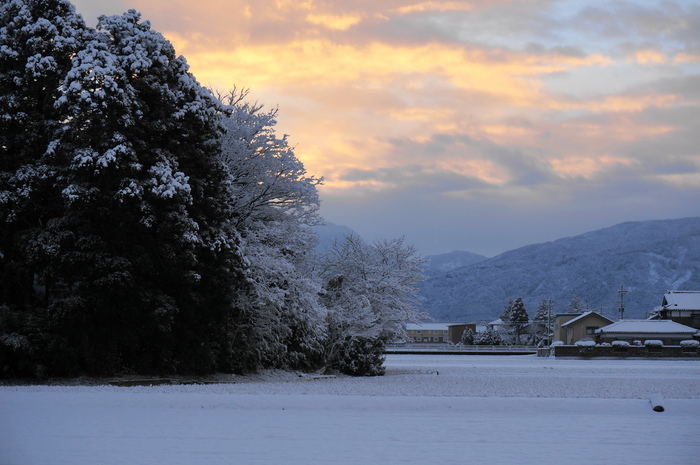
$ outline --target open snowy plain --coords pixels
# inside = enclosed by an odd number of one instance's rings
[[[267,372],[251,377],[229,377],[228,384],[182,385],[143,387],[84,386],[0,386],[0,465],[117,464],[243,464],[490,464],[700,464],[700,360],[571,360],[525,356],[392,356],[387,357],[387,375],[375,378],[317,378],[287,373]],[[665,412],[653,412],[648,396],[656,393],[664,395]]]

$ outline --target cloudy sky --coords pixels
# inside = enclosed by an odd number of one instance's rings
[[[404,236],[425,255],[461,249],[490,256],[521,246],[558,239],[629,221],[700,216],[700,3],[695,0],[632,1],[534,0],[473,0],[469,1],[369,0],[72,0],[89,25],[95,26],[98,14],[119,14],[134,7],[187,58],[200,83],[223,91],[235,86],[251,88],[251,97],[269,107],[279,107],[278,133],[287,133],[310,174],[324,177],[322,214],[328,221],[352,228],[368,240]]]

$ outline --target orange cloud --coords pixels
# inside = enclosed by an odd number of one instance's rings
[[[656,50],[650,49],[645,49],[643,50],[639,50],[633,53],[628,60],[644,65],[648,65],[665,64],[667,61],[665,55]]]
[[[357,24],[363,19],[360,15],[341,15],[319,14],[310,14],[305,18],[309,23],[322,26],[328,29],[344,31]]]
[[[326,189],[348,189],[355,185],[374,190],[388,187],[377,181],[343,181],[348,170],[393,168],[409,162],[478,178],[496,186],[508,182],[509,173],[494,161],[460,146],[419,159],[417,154],[397,153],[388,140],[407,140],[419,145],[437,134],[459,134],[506,147],[536,148],[537,157],[559,176],[589,176],[631,160],[615,153],[615,145],[671,133],[676,128],[661,124],[642,124],[630,116],[650,108],[669,108],[683,103],[681,96],[669,93],[632,93],[592,92],[596,97],[575,99],[550,93],[543,83],[543,76],[583,69],[594,72],[621,63],[590,46],[588,56],[549,52],[546,47],[530,52],[473,42],[466,44],[441,39],[407,40],[378,30],[399,16],[411,15],[411,19],[451,12],[469,13],[490,8],[494,1],[408,1],[404,0],[331,2],[310,0],[212,1],[199,6],[183,0],[143,0],[144,19],[148,19],[186,56],[197,79],[205,85],[224,90],[234,85],[250,87],[254,96],[268,106],[280,105],[279,132],[289,133],[309,171],[326,177]],[[671,63],[662,52],[651,47],[634,53],[621,62],[633,69],[656,64],[697,63],[700,57],[689,53],[676,53]],[[580,116],[592,114],[601,118],[586,120]]]
[[[404,14],[419,13],[429,11],[437,12],[454,11],[469,11],[473,9],[472,5],[463,2],[453,1],[428,1],[425,2],[414,4],[397,8],[394,10],[400,14]]]
[[[678,53],[674,58],[674,63],[678,64],[687,63],[696,63],[700,62],[700,55],[696,54],[682,53]]]
[[[630,165],[633,161],[627,158],[607,154],[593,157],[589,155],[577,156],[573,156],[562,159],[554,159],[550,160],[554,172],[561,176],[568,177],[573,177],[577,176],[590,177],[610,167],[617,165]]]

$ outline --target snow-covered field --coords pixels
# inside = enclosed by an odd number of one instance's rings
[[[387,357],[387,376],[374,378],[315,378],[269,372],[250,378],[230,377],[234,384],[185,385],[122,388],[107,386],[0,386],[0,465],[71,464],[360,464],[429,463],[452,464],[688,464],[700,462],[700,360],[567,360],[529,356],[396,356]],[[654,412],[648,399],[655,392],[665,396],[665,412]]]

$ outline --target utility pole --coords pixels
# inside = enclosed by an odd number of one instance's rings
[[[619,292],[618,290],[619,296],[619,304],[620,320],[624,319],[623,318],[624,310],[624,294],[629,292],[623,289],[623,284],[622,286],[621,284]]]
[[[547,335],[548,345],[551,345],[552,341],[552,317],[553,299],[549,298],[550,299],[545,299],[545,304],[547,308]]]

